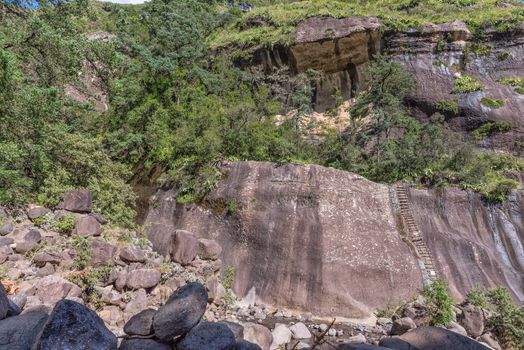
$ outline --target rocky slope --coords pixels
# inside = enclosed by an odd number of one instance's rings
[[[268,74],[288,66],[292,75],[306,72],[310,69],[315,69],[320,76],[315,84],[313,103],[316,111],[324,111],[334,106],[336,101],[334,92],[338,90],[344,99],[354,98],[364,82],[363,72],[370,59],[377,53],[387,53],[413,74],[417,87],[416,93],[408,98],[407,104],[419,119],[426,120],[436,112],[444,114],[449,125],[457,130],[471,131],[488,121],[504,120],[513,123],[516,128],[510,135],[493,139],[491,146],[513,148],[521,139],[520,133],[523,123],[520,112],[524,107],[524,96],[513,87],[500,81],[505,78],[521,78],[524,74],[524,27],[508,33],[500,33],[494,30],[485,32],[481,38],[474,36],[464,23],[458,21],[436,25],[427,24],[422,29],[406,31],[386,31],[380,20],[373,17],[350,17],[339,19],[324,17],[308,19],[298,24],[292,35],[292,44],[288,46],[276,46],[270,49],[259,49],[241,64],[248,66],[260,66]],[[483,91],[453,94],[454,82],[459,76],[473,76],[483,85]],[[503,105],[494,107],[481,102],[483,98],[503,101]],[[455,106],[451,110],[439,107],[443,101],[451,101]]]
[[[434,274],[449,281],[453,295],[458,301],[474,286],[507,286],[518,300],[523,300],[522,238],[521,192],[516,193],[509,202],[501,206],[487,205],[475,194],[453,189],[444,191],[409,190],[407,196],[411,214],[407,213],[398,202],[401,195],[398,189],[371,182],[354,174],[318,166],[288,165],[253,162],[223,164],[226,177],[211,194],[208,202],[201,206],[177,204],[173,191],[160,191],[153,199],[146,221],[153,248],[162,251],[168,236],[176,229],[189,230],[199,236],[216,239],[224,248],[221,257],[225,264],[236,267],[234,289],[241,297],[253,292],[263,302],[324,315],[357,318],[370,316],[374,310],[393,300],[406,300],[417,294],[424,282]],[[413,236],[410,225],[417,227],[421,240]]]

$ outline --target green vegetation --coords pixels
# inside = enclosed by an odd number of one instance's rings
[[[327,16],[339,18],[355,15],[379,17],[388,29],[397,29],[406,30],[412,28],[418,28],[427,23],[441,23],[462,20],[474,31],[479,31],[488,27],[494,27],[502,31],[511,30],[524,20],[524,9],[520,7],[512,7],[504,8],[497,6],[497,0],[476,0],[472,1],[436,0],[419,1],[405,0],[330,1],[324,0],[288,1],[282,0],[266,0],[257,2],[259,6],[244,14],[236,13],[236,18],[228,25],[210,37],[209,42],[212,47],[223,47],[234,45],[240,47],[271,46],[277,43],[287,44],[293,40],[291,34],[297,24],[308,18],[318,16]],[[508,3],[519,4],[517,0],[509,0]],[[252,23],[265,23],[261,26]]]
[[[101,309],[106,304],[100,300],[100,292],[97,291],[95,287],[101,282],[107,281],[110,275],[112,268],[110,265],[95,268],[91,267],[81,271],[73,272],[65,276],[67,280],[79,286],[82,291],[82,295],[81,296],[85,303],[91,308],[97,310]]]
[[[73,230],[75,228],[76,222],[76,217],[72,215],[63,215],[53,222],[53,226],[59,233],[66,234],[70,234]]]
[[[235,276],[235,272],[234,267],[230,266],[226,266],[223,273],[222,279],[222,283],[226,292],[226,296],[225,294],[224,300],[227,306],[229,306],[233,305],[235,301],[232,290],[234,283]]]
[[[505,77],[507,78],[502,78],[498,80],[499,83],[512,86],[516,92],[520,94],[524,94],[524,78],[520,77]]]
[[[448,99],[450,100],[440,100],[436,102],[435,106],[438,110],[442,112],[446,112],[456,114],[458,114],[459,110],[457,101],[453,99]]]
[[[503,133],[509,131],[515,127],[511,122],[505,121],[496,121],[494,122],[488,122],[476,129],[472,132],[472,136],[473,136],[477,139],[482,139],[490,136],[496,133]]]
[[[495,109],[503,107],[505,103],[503,100],[496,99],[492,99],[484,97],[484,98],[481,99],[481,104],[482,104],[488,107]]]
[[[76,270],[81,270],[85,269],[88,265],[88,263],[91,258],[89,241],[87,237],[79,236],[81,235],[76,235],[70,240],[69,244],[75,248],[76,254],[73,263],[73,268],[78,269]]]
[[[500,287],[489,289],[484,289],[476,287],[471,290],[467,295],[465,301],[472,304],[492,311],[491,316],[487,319],[486,326],[489,331],[496,335],[504,349],[518,350],[524,348],[524,307],[515,305],[509,292],[506,288]]]
[[[499,61],[504,61],[508,59],[511,55],[511,54],[512,53],[504,51],[506,52],[501,52],[497,57]]]
[[[426,302],[425,304],[428,315],[430,319],[430,324],[433,326],[444,326],[453,320],[453,301],[449,294],[447,283],[442,280],[438,279],[433,281],[431,285],[427,286],[423,289],[422,295],[424,296]]]
[[[227,53],[211,53],[208,45],[224,39],[223,35],[252,35],[251,30],[269,31],[259,37],[272,42],[281,40],[303,18],[317,14],[341,17],[351,14],[380,14],[389,27],[414,27],[432,18],[437,22],[455,19],[458,13],[473,26],[511,24],[522,15],[520,9],[498,8],[486,0],[471,2],[430,1],[426,3],[399,1],[355,3],[351,2],[301,1],[260,6],[245,15],[221,2],[155,0],[141,6],[124,6],[75,0],[30,11],[5,11],[0,33],[0,202],[11,207],[23,206],[31,201],[54,207],[65,191],[80,187],[93,191],[95,209],[115,224],[130,225],[135,213],[131,179],[138,180],[153,169],[161,169],[159,185],[175,186],[180,202],[204,202],[206,196],[225,175],[216,166],[220,160],[255,160],[279,162],[315,163],[355,172],[375,181],[388,182],[407,180],[426,186],[456,185],[479,192],[491,200],[500,200],[517,184],[506,176],[522,170],[520,159],[507,155],[478,153],[460,136],[448,129],[442,114],[435,114],[430,123],[419,123],[402,108],[403,97],[414,89],[412,78],[398,65],[379,55],[370,65],[368,88],[359,93],[351,110],[350,127],[345,133],[327,129],[323,139],[315,143],[308,141],[308,116],[318,73],[311,70],[291,78],[286,68],[266,75],[254,69],[242,69],[234,65]],[[65,93],[64,86],[86,91],[82,76],[99,83],[97,95],[107,95],[108,111],[97,110],[91,101],[75,101]],[[473,78],[465,76],[456,81],[455,93],[483,89]],[[443,100],[435,105],[440,112],[458,114],[456,100]],[[70,233],[74,224],[71,218],[47,223],[64,233]],[[86,33],[107,30],[116,37],[109,41],[87,39]],[[290,119],[277,121],[274,115],[297,111]],[[255,28],[249,25],[254,20],[263,20],[269,25]],[[227,205],[229,215],[238,210],[238,202]],[[77,268],[83,268],[87,257],[79,254]],[[341,91],[333,91],[337,104],[341,102]],[[497,132],[496,127],[478,134]]]
[[[465,75],[455,80],[454,84],[454,88],[452,89],[451,93],[456,94],[465,93],[469,93],[477,91],[482,91],[484,88],[482,84],[480,83],[474,78],[470,76]]]

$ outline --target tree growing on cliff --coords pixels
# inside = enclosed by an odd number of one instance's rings
[[[392,132],[399,124],[402,119],[406,114],[402,107],[402,102],[407,94],[413,92],[415,88],[413,79],[402,67],[399,63],[390,61],[384,56],[380,55],[376,55],[368,68],[366,81],[368,88],[361,93],[349,112],[353,120],[361,120],[365,118],[370,118],[367,131],[364,135],[364,141],[372,145],[372,150],[371,157],[377,161],[380,161],[389,140],[392,136]]]

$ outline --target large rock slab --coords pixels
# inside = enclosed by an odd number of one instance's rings
[[[198,325],[191,329],[177,345],[177,350],[200,350],[204,349],[209,350],[235,350],[236,341],[233,334],[226,325],[219,323],[214,323],[205,321],[201,321]]]
[[[81,289],[76,285],[58,276],[52,275],[45,277],[41,279],[35,284],[36,290],[36,295],[42,303],[53,305],[62,299],[68,297],[79,297],[81,294]]]
[[[462,350],[489,350],[489,348],[470,338],[442,328],[432,327],[422,327],[410,331],[399,337],[398,338],[421,350],[447,350],[451,349]]]
[[[156,337],[162,341],[169,341],[174,337],[182,335],[186,333],[200,321],[206,309],[208,297],[206,289],[203,285],[197,282],[193,282],[185,285],[173,293],[163,306],[159,308],[153,319],[153,326]]]
[[[170,255],[174,261],[184,265],[189,264],[196,256],[198,252],[198,240],[191,232],[184,230],[175,230],[171,228],[167,228],[161,225],[156,224],[153,230],[149,230],[148,237],[152,243],[155,250],[165,256]]]
[[[312,312],[317,315],[355,317],[367,317],[376,309],[385,306],[390,298],[409,299],[422,287],[421,274],[416,261],[406,244],[401,240],[392,211],[388,186],[374,183],[354,174],[313,165],[275,164],[260,162],[223,163],[222,170],[229,175],[209,195],[209,205],[234,199],[240,205],[234,216],[217,216],[210,208],[177,204],[174,191],[159,192],[154,199],[157,203],[150,208],[145,224],[151,226],[148,235],[153,241],[154,249],[160,252],[170,245],[170,232],[179,229],[197,233],[205,238],[217,240],[224,252],[235,252],[235,254],[222,254],[223,265],[235,267],[234,291],[241,299],[254,287],[257,298],[271,305]]]
[[[82,216],[77,219],[74,231],[74,234],[85,236],[100,236],[102,232],[101,225],[97,219],[89,215],[85,215],[87,216]]]
[[[69,300],[64,299],[57,303],[54,308],[38,339],[33,348],[35,350],[102,350],[117,350],[117,338],[107,329],[102,320],[98,317],[96,313],[79,303]]]
[[[30,349],[36,338],[46,322],[48,316],[46,313],[38,312],[30,312],[23,315],[10,317],[0,321],[0,349],[11,350],[26,350]]]
[[[250,342],[257,344],[263,350],[270,350],[271,345],[273,342],[273,337],[269,329],[262,325],[254,323],[247,323],[243,325],[244,327],[244,339]]]

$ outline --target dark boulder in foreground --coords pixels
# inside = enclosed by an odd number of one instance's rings
[[[107,329],[102,320],[98,317],[96,313],[79,303],[69,300],[63,299],[56,304],[38,339],[33,348],[35,350],[102,350],[117,350],[117,338]]]
[[[153,330],[152,326],[153,318],[157,310],[151,309],[146,309],[131,317],[124,327],[124,332],[129,335],[139,335],[146,336],[152,334]]]
[[[200,321],[206,309],[207,305],[208,295],[206,289],[201,283],[193,282],[182,287],[175,291],[162,307],[161,306],[153,318],[153,326],[156,337],[162,341],[169,341],[174,337],[182,335],[188,332]],[[226,326],[224,327],[230,332]]]
[[[260,346],[256,344],[249,342],[245,340],[238,340],[236,344],[234,349],[237,350],[261,350]]]
[[[457,350],[489,350],[489,348],[470,338],[443,328],[431,327],[421,327],[408,332],[397,338],[420,350],[448,350],[452,349]],[[380,344],[395,350],[413,349],[408,348],[405,344],[398,342],[398,346],[383,339]]]
[[[0,285],[0,319],[1,319],[5,318],[8,314],[9,310],[9,300],[6,292],[4,287],[1,282]]]
[[[171,345],[159,342],[155,340],[151,339],[126,339],[122,341],[119,350],[172,350]]]
[[[37,312],[30,312],[23,315],[10,317],[0,321],[0,349],[4,350],[29,350],[45,323],[48,317],[47,313]]]
[[[235,350],[236,343],[234,335],[226,325],[219,323],[215,323],[204,321],[202,321],[189,332],[177,345],[176,349],[179,350]]]

